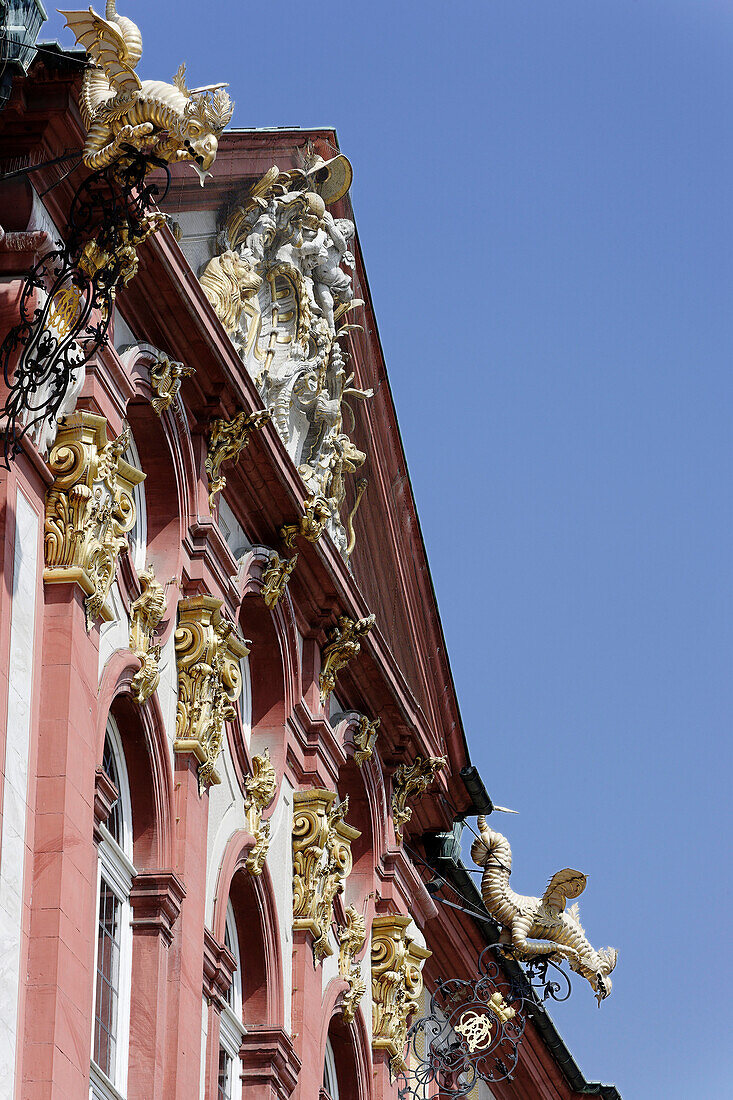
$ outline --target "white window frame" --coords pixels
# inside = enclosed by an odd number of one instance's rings
[[[128,541],[130,543],[131,557],[136,571],[139,575],[146,567],[147,549],[147,521],[146,498],[144,483],[141,481],[134,486],[133,497],[136,513],[135,522],[132,529],[128,534]],[[130,432],[130,442],[123,455],[124,460],[136,469],[142,472],[142,466],[132,432]]]
[[[242,1021],[243,1007],[241,960],[236,922],[232,905],[230,900],[227,905],[225,941],[236,961],[236,965],[231,986],[231,1004],[223,1003],[220,1014],[220,1048],[224,1050],[230,1059],[229,1093],[231,1100],[241,1100],[242,1092],[240,1052],[243,1037],[247,1033]]]
[[[128,775],[118,727],[111,715],[108,720],[106,734],[115,760],[119,791],[121,845],[116,841],[104,824],[100,824],[99,831],[95,925],[94,988],[93,1002],[90,1084],[90,1100],[125,1100],[128,1070],[132,963],[132,936],[130,895],[136,870],[132,861],[132,817]],[[114,1069],[114,1079],[110,1079],[93,1059],[96,1027],[96,1015],[99,909],[101,885],[103,879],[120,903],[120,936],[119,981]]]

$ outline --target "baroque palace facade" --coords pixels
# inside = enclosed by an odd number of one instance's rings
[[[81,48],[44,47],[17,76],[0,120],[0,337],[4,337],[7,470],[3,468],[0,613],[2,732],[0,1096],[21,1100],[393,1100],[425,1053],[426,1038],[405,1054],[407,1029],[427,1008],[440,978],[475,978],[480,952],[500,934],[462,866],[458,839],[462,820],[493,808],[468,756],[348,196],[351,169],[331,130],[224,130],[233,106],[221,89],[190,93],[180,70],[173,84],[137,80],[136,30],[111,4],[95,29],[87,13],[68,14]],[[619,1098],[616,1089],[586,1082],[539,1000],[529,998],[516,1067],[472,1086],[471,1098]],[[134,185],[107,170],[140,162],[148,158]],[[498,954],[499,985],[518,970],[515,960]],[[413,1085],[409,1096],[438,1096],[435,1084]],[[149,180],[161,189],[130,213]],[[89,173],[110,191],[90,199]],[[492,1026],[513,1015],[508,995]],[[605,995],[599,962],[591,981]]]

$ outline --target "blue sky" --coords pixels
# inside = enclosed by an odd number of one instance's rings
[[[726,971],[731,902],[730,811],[733,615],[733,251],[733,7],[728,0],[506,0],[349,4],[151,3],[119,1],[143,31],[142,76],[167,79],[186,58],[192,85],[227,79],[237,103],[234,125],[334,125],[355,169],[352,198],[472,756],[496,802],[521,810],[519,818],[497,815],[514,845],[514,887],[540,894],[549,875],[567,864],[589,873],[581,910],[591,940],[620,949],[612,997],[598,1009],[588,986],[576,979],[573,998],[553,1015],[588,1078],[616,1082],[626,1100],[730,1097],[733,1063]],[[43,33],[71,44],[55,14]]]

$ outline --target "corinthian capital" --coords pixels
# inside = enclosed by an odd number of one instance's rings
[[[431,951],[418,945],[406,934],[413,918],[405,915],[385,915],[375,917],[372,925],[371,958],[373,1014],[372,1042],[375,1050],[384,1050],[389,1054],[393,1072],[397,1073],[404,1068],[404,1057],[409,1019],[416,1009],[423,986],[422,968]]]

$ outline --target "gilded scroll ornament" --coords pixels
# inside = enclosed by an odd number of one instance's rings
[[[357,750],[354,754],[354,759],[360,768],[366,760],[372,759],[380,722],[379,718],[371,721],[363,714],[359,720],[359,724],[353,736]]]
[[[151,402],[155,411],[159,417],[170,407],[180,391],[182,380],[194,374],[195,368],[173,360],[163,352],[157,352],[157,358],[150,366],[149,370],[151,386],[156,395]]]
[[[331,513],[328,502],[323,498],[316,495],[308,497],[304,503],[304,514],[296,524],[282,526],[280,533],[286,546],[290,549],[294,549],[296,537],[301,537],[311,542],[316,542],[320,538],[327,526]]]
[[[102,169],[128,155],[131,149],[166,162],[191,161],[202,182],[215,159],[220,135],[233,114],[233,104],[221,84],[189,91],[185,83],[185,66],[181,65],[171,84],[150,80],[140,81],[135,71],[142,54],[142,38],[138,27],[128,18],[119,16],[116,11],[116,0],[107,0],[105,19],[92,10],[62,12],[78,43],[88,51],[93,63],[85,68],[79,105],[87,136],[83,154],[84,163],[91,169]]]
[[[366,984],[362,977],[360,965],[356,961],[356,956],[360,954],[366,941],[366,920],[352,905],[346,909],[346,924],[338,929],[339,953],[339,974],[350,984],[342,1003],[342,1012],[345,1022],[351,1022],[354,1018],[359,1004],[366,990]]]
[[[175,752],[193,752],[198,761],[199,786],[201,793],[207,785],[219,783],[220,779],[215,766],[222,746],[225,722],[235,717],[234,703],[241,692],[242,684],[240,661],[249,651],[247,643],[238,635],[233,624],[225,619],[221,613],[222,601],[209,596],[199,596],[180,601],[178,608],[178,626],[175,636],[179,696],[177,706]]]
[[[290,558],[280,558],[276,551],[272,551],[268,566],[263,575],[262,596],[266,605],[271,609],[275,607],[284,593],[292,573],[297,563],[298,557],[297,553]]]
[[[252,774],[245,778],[245,810],[247,817],[247,827],[256,842],[246,861],[246,868],[251,875],[261,875],[270,842],[270,821],[262,823],[262,812],[273,803],[277,790],[276,773],[269,756],[269,751],[266,747],[263,754],[252,757]]]
[[[328,696],[335,688],[337,673],[359,654],[361,647],[361,639],[371,630],[375,623],[375,615],[371,614],[365,618],[355,621],[344,615],[338,618],[336,627],[330,632],[329,639],[323,651],[322,660],[322,670],[319,677],[321,703],[325,703]]]
[[[116,440],[107,441],[107,419],[94,414],[83,412],[67,416],[60,427],[48,462],[55,480],[46,495],[44,534],[45,569],[44,576],[46,583],[77,582],[86,594],[85,604],[88,629],[99,616],[108,622],[113,616],[106,603],[115,576],[119,553],[127,547],[127,533],[135,523],[134,487],[146,476],[121,458],[130,441],[129,428],[125,427]]]
[[[137,701],[141,704],[145,702],[157,688],[160,681],[159,661],[161,650],[160,644],[152,642],[155,632],[166,610],[166,601],[163,587],[156,580],[153,566],[149,565],[139,576],[142,589],[141,595],[132,604],[130,614],[130,649],[141,660],[141,668],[134,676],[132,686]]]
[[[220,473],[224,462],[238,462],[243,451],[248,446],[252,430],[260,430],[270,419],[270,414],[263,409],[250,414],[245,411],[241,412],[231,420],[219,419],[213,420],[209,428],[208,450],[205,465],[208,474],[210,506],[213,508],[215,497],[226,485],[226,477]]]
[[[374,1049],[388,1052],[393,1073],[399,1073],[405,1066],[404,1057],[409,1019],[418,1007],[420,995],[423,987],[422,970],[424,963],[432,954],[430,950],[421,947],[406,933],[413,919],[404,915],[386,915],[375,917],[372,924],[371,951],[372,998],[373,1005],[372,1040]]]
[[[361,833],[347,824],[344,819],[348,809],[348,797],[339,802],[335,792],[322,789],[295,791],[294,798],[293,841],[293,881],[294,929],[311,931],[314,939],[313,948],[316,962],[333,953],[328,937],[333,917],[333,902],[337,894],[342,892],[352,865],[351,844]]]
[[[597,950],[592,947],[582,927],[577,902],[566,910],[566,900],[578,898],[586,886],[586,876],[581,872],[567,868],[554,874],[541,898],[519,895],[509,885],[512,862],[511,847],[505,837],[488,826],[485,817],[478,816],[479,838],[472,844],[471,855],[477,865],[484,867],[481,888],[483,900],[488,912],[510,932],[512,952],[516,957],[530,962],[539,958],[558,960],[567,959],[571,969],[585,978],[595,991],[598,1003],[610,994],[612,985],[609,975],[617,963],[617,951],[611,947]]]
[[[402,827],[409,822],[412,816],[412,808],[407,805],[408,800],[420,797],[434,781],[436,774],[447,764],[444,756],[423,758],[418,756],[412,764],[401,764],[395,771],[392,782],[392,815],[397,839],[402,840]]]

